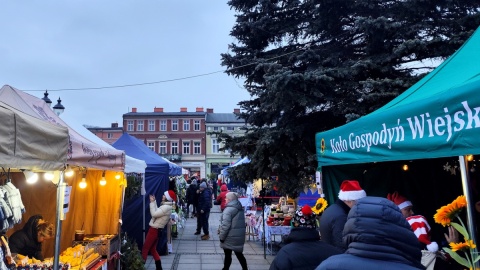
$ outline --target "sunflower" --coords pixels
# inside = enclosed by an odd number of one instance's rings
[[[452,251],[456,252],[457,251],[465,251],[469,249],[475,249],[476,247],[476,245],[474,244],[473,240],[468,240],[465,242],[457,243],[453,243],[453,242],[449,244],[452,250]]]
[[[313,212],[318,215],[324,211],[328,205],[327,201],[323,198],[319,198],[316,202],[315,206],[312,209]]]
[[[449,224],[453,221],[451,220],[456,217],[462,209],[466,207],[467,204],[465,196],[461,195],[462,196],[459,196],[451,203],[438,209],[434,217],[435,222],[440,224],[443,226],[451,225]]]

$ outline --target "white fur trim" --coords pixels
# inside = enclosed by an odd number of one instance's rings
[[[341,200],[356,200],[366,197],[366,193],[364,190],[352,191],[344,191],[340,190],[338,197]]]
[[[438,248],[438,244],[435,242],[431,242],[430,244],[426,246],[428,251],[433,252],[437,252],[439,247]]]
[[[411,206],[412,206],[412,205],[411,201],[405,201],[401,203],[398,205],[398,206],[400,210],[401,210],[406,207]]]
[[[167,190],[166,192],[165,190],[164,194],[167,200],[171,202],[174,200],[170,197],[170,196]]]

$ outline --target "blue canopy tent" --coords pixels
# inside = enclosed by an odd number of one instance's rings
[[[161,158],[168,163],[169,167],[169,176],[177,176],[182,175],[182,167],[179,166],[165,158],[161,157],[159,158]]]
[[[168,190],[169,182],[169,163],[149,148],[140,140],[126,133],[124,133],[112,146],[120,150],[124,150],[127,155],[145,161],[147,165],[145,172],[144,190],[143,195],[148,194],[153,194],[160,201],[165,191]],[[122,216],[123,223],[122,230],[128,234],[128,236],[135,239],[140,249],[143,245],[145,237],[145,231],[151,218],[150,212],[148,207],[149,201],[147,196],[140,197],[125,201]],[[162,255],[167,253],[167,244],[166,229],[163,234],[157,248]]]

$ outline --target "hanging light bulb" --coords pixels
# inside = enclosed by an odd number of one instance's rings
[[[406,164],[404,164],[402,168],[404,171],[408,171],[409,169],[408,165]]]
[[[467,161],[472,161],[473,159],[473,155],[471,154],[469,155],[467,155]]]
[[[46,172],[44,174],[44,179],[47,181],[52,181],[54,178],[54,173],[50,171]]]
[[[86,180],[86,173],[84,173],[80,183],[79,182],[79,187],[82,189],[86,188],[87,185]]]
[[[115,179],[118,180],[122,177],[121,176],[119,172],[117,172],[115,176]]]
[[[100,181],[100,185],[102,186],[105,186],[107,182],[105,178],[105,171],[103,171],[102,176]]]
[[[23,171],[23,172],[25,176],[26,182],[29,184],[33,184],[37,182],[38,180],[38,174],[31,171]]]
[[[73,176],[74,172],[71,167],[67,165],[67,169],[65,171],[65,175],[66,177],[70,177]]]

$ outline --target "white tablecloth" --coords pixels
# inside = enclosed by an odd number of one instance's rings
[[[271,237],[275,235],[279,235],[283,236],[285,235],[289,235],[291,230],[291,226],[265,226],[265,239],[266,243],[269,243],[271,241]]]
[[[244,208],[245,207],[250,207],[252,206],[252,202],[251,198],[245,197],[240,197],[242,198],[238,198],[238,199]]]

